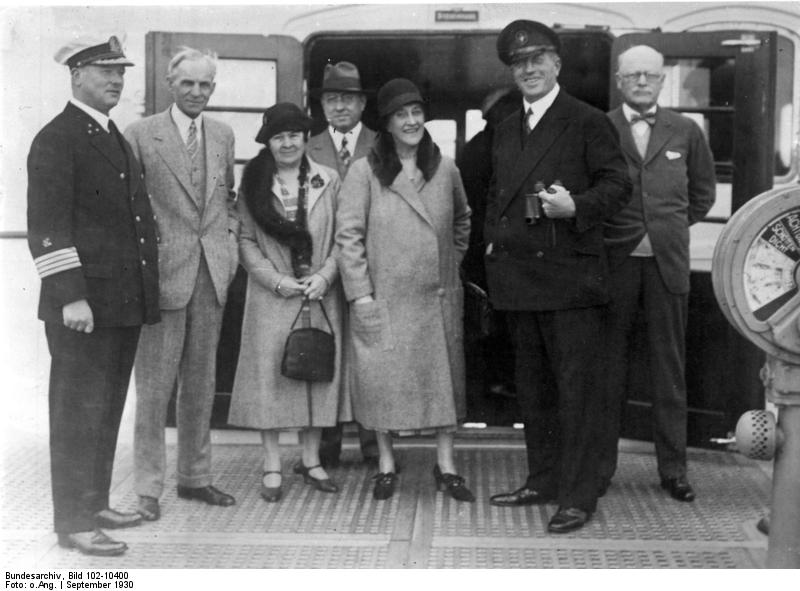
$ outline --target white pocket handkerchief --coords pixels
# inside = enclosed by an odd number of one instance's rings
[[[668,160],[673,160],[677,159],[681,157],[681,153],[667,150],[665,154]]]

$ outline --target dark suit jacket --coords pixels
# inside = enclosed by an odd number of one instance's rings
[[[97,327],[135,326],[158,321],[158,262],[156,226],[139,165],[123,138],[124,156],[114,135],[107,133],[85,112],[69,103],[66,108],[40,131],[33,141],[28,159],[28,245],[42,277],[38,318],[48,322],[63,323],[62,307],[66,304],[83,299],[88,300]]]
[[[484,239],[491,252],[486,255],[487,278],[493,305],[500,310],[556,310],[600,305],[608,302],[607,265],[603,240],[603,222],[621,209],[630,197],[630,182],[616,132],[605,114],[560,90],[554,102],[530,135],[523,137],[521,109],[502,122],[495,131],[492,155],[493,175],[488,192]],[[548,186],[558,179],[569,190],[576,206],[576,217],[567,219],[551,219],[542,217],[536,225],[527,225],[524,218],[526,193],[533,193],[535,182],[540,181]]]
[[[337,171],[342,180],[345,178],[347,170],[342,166],[328,128],[326,127],[324,131],[310,138],[308,142],[307,151],[308,156],[314,161]],[[357,141],[355,148],[352,152],[351,163],[357,159],[366,156],[373,145],[377,136],[376,132],[363,125]]]
[[[702,132],[695,122],[668,109],[658,108],[644,160],[639,154],[628,122],[620,106],[608,114],[619,134],[633,184],[633,196],[629,204],[606,223],[605,234],[611,268],[621,263],[639,243],[646,232],[649,236],[658,268],[668,290],[674,294],[689,293],[690,279],[689,226],[703,218],[714,203],[716,186],[713,157]]]

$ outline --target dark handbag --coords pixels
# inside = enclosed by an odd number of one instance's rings
[[[333,380],[335,365],[335,357],[336,347],[333,327],[321,300],[319,302],[322,311],[329,328],[330,332],[311,327],[294,328],[304,309],[309,309],[309,299],[304,299],[291,327],[291,331],[287,338],[281,365],[281,373],[288,378],[310,382],[329,382]]]

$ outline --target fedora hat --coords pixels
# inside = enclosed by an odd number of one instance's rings
[[[358,69],[353,63],[342,61],[335,64],[326,64],[323,74],[323,80],[322,85],[315,93],[320,96],[323,92],[344,92],[365,94],[365,90],[362,88]]]

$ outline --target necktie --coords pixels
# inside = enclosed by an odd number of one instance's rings
[[[199,145],[197,137],[197,130],[196,125],[194,120],[190,124],[186,144],[187,151],[191,159],[194,160],[196,156],[198,151]]]
[[[349,167],[351,157],[351,153],[347,148],[347,137],[343,136],[340,150],[338,156],[345,168]]]
[[[533,119],[534,114],[532,108],[529,107],[527,111],[526,112],[526,128],[528,133],[530,133],[533,129],[534,128]]]

